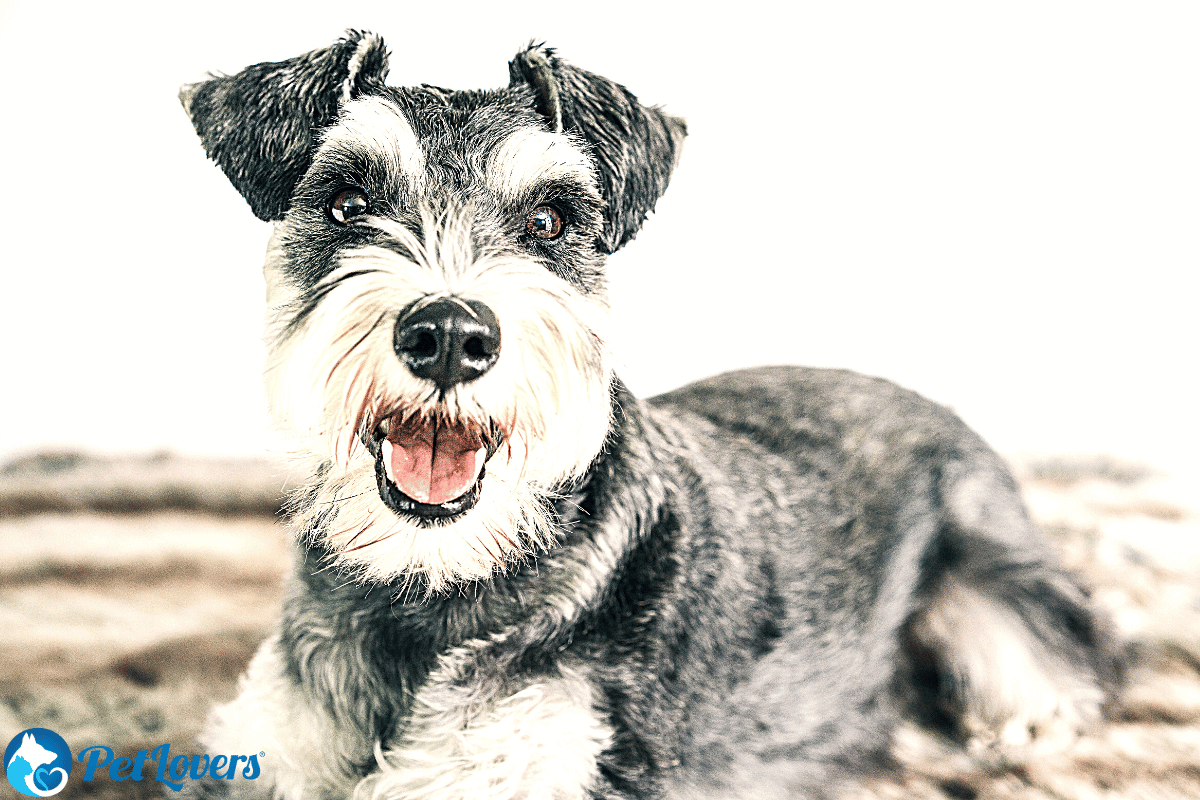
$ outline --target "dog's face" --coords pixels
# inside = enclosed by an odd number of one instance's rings
[[[386,87],[387,52],[378,36],[353,32],[329,48],[186,87],[181,97],[206,148],[260,217],[276,223],[264,270],[268,286],[267,383],[274,418],[321,466],[300,523],[333,558],[370,580],[419,579],[431,592],[482,576],[554,542],[548,503],[583,474],[601,449],[610,426],[612,377],[603,328],[607,310],[603,267],[606,256],[631,239],[665,187],[685,136],[681,121],[639,103],[620,86],[561,62],[547,48],[529,47],[511,62],[508,88],[457,92],[431,87]]]

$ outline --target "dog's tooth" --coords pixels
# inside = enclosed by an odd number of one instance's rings
[[[381,459],[382,457],[386,477],[395,485],[396,481],[392,468],[392,451],[394,446],[388,439],[384,438],[381,443]]]
[[[391,423],[391,418],[389,417],[382,420],[379,425],[378,429],[382,436],[386,437],[390,431]]]

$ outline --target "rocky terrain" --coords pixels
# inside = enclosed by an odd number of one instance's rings
[[[276,518],[279,501],[291,484],[286,467],[262,461],[185,459],[164,454],[139,458],[102,458],[73,453],[51,453],[20,459],[0,469],[0,734],[5,740],[26,727],[51,727],[76,749],[106,743],[122,756],[170,742],[174,752],[187,752],[210,704],[232,696],[238,676],[278,610],[289,554],[285,531]],[[1090,800],[1094,798],[1200,798],[1200,514],[1193,491],[1146,467],[1109,458],[1023,456],[1012,459],[1035,516],[1112,614],[1129,660],[1128,684],[1115,720],[1076,741],[1033,746],[1025,753],[967,752],[913,726],[902,731],[895,750],[900,769],[855,791],[855,798]],[[74,777],[60,797],[138,798],[161,795],[163,787],[154,780],[113,782],[101,776],[87,783]]]

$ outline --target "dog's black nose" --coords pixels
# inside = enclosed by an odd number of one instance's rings
[[[443,390],[478,378],[488,371],[498,359],[501,341],[499,323],[493,311],[481,302],[448,297],[424,305],[416,304],[411,311],[401,314],[394,329],[394,350],[413,375],[433,381]]]

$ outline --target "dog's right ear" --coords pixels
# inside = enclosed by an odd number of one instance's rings
[[[210,158],[217,163],[261,220],[280,220],[287,211],[294,189],[312,162],[317,131],[335,121],[341,102],[383,89],[388,66],[386,48],[381,38],[372,33],[350,30],[343,39],[326,48],[315,50],[285,61],[253,65],[232,76],[217,76],[182,88],[179,96]]]
[[[683,120],[657,108],[642,106],[634,95],[618,83],[575,67],[557,57],[553,49],[532,42],[509,63],[510,87],[527,86],[533,91],[535,109],[543,116],[552,131],[572,130],[591,144],[605,202],[605,223],[595,243],[601,251],[611,254],[632,239],[665,190],[682,149],[687,127]]]

